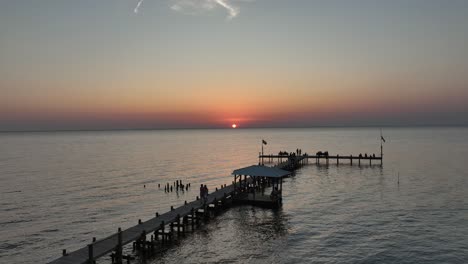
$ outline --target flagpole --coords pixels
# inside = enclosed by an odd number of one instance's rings
[[[262,162],[262,165],[264,165],[263,154],[264,156],[263,143],[263,138],[261,143],[262,151],[262,160],[261,158]]]
[[[381,149],[381,166],[383,162],[383,142],[382,129],[380,129],[380,133],[381,139],[380,137]]]

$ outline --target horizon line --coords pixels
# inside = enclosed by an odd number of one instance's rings
[[[55,129],[33,130],[0,130],[0,133],[41,133],[66,132],[114,132],[137,131],[156,131],[179,130],[248,130],[271,129],[304,129],[327,128],[431,128],[445,128],[468,127],[468,124],[443,124],[439,125],[435,124],[424,124],[422,125],[333,125],[294,127],[239,127],[235,128],[227,127],[201,127],[171,128],[130,128],[98,129]]]

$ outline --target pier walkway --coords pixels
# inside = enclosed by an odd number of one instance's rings
[[[257,195],[250,198],[251,194],[239,192],[241,184],[234,181],[232,185],[223,185],[220,189],[216,188],[215,191],[208,195],[206,203],[198,199],[189,203],[185,202],[182,206],[175,208],[171,207],[169,212],[159,215],[157,212],[155,217],[143,222],[141,221],[136,225],[125,230],[118,229],[118,232],[100,240],[94,240],[85,247],[69,253],[63,250],[62,257],[48,263],[53,264],[94,264],[95,260],[111,252],[112,263],[122,263],[125,258],[129,264],[132,256],[123,256],[123,246],[135,241],[134,248],[143,245],[143,252],[146,252],[146,246],[154,252],[155,243],[161,235],[161,241],[164,246],[165,240],[173,240],[174,226],[176,226],[178,236],[181,231],[186,233],[186,228],[190,222],[193,232],[195,223],[199,225],[199,214],[206,216],[208,210],[217,208],[235,200],[242,202],[249,203],[253,201],[257,203],[271,203],[270,196]],[[272,162],[278,160],[278,164],[273,167],[284,170],[293,171],[306,163],[310,159],[327,159],[327,164],[329,159],[337,159],[337,163],[341,159],[347,159],[351,160],[356,159],[363,160],[367,159],[372,160],[382,160],[382,157],[368,157],[338,156],[310,156],[305,154],[297,156],[293,155],[258,155],[263,164],[264,159],[268,159]],[[248,178],[244,175],[243,186],[247,186],[254,181],[252,178]],[[151,236],[151,242],[146,240],[147,235],[154,231],[155,242]],[[165,225],[170,225],[169,233],[165,229]]]
[[[357,161],[360,166],[362,161],[368,161],[371,166],[373,161],[380,161],[381,165],[383,160],[382,156],[375,156],[371,155],[365,156],[355,155],[357,156],[351,155],[312,155],[304,154],[300,156],[296,156],[296,160],[300,161],[303,160],[309,161],[315,159],[316,164],[320,164],[320,161],[323,160],[328,164],[330,160],[335,161],[338,165],[342,161],[349,161],[352,166],[353,161]],[[273,162],[278,161],[278,165],[275,166],[287,166],[288,162],[289,155],[278,155],[271,154],[267,155],[259,155],[259,159],[261,159],[263,164],[264,161]]]
[[[100,240],[98,240],[87,246],[78,250],[65,255],[49,263],[52,264],[79,264],[90,263],[90,259],[94,260],[117,249],[121,248],[125,245],[137,240],[144,234],[159,230],[165,226],[163,225],[175,222],[182,218],[197,212],[199,209],[203,209],[204,205],[200,199],[195,201],[191,202],[177,208],[170,208],[173,210],[155,217],[149,220],[127,229]],[[208,195],[207,204],[215,203],[217,200],[221,200],[229,197],[234,192],[234,185],[228,185]]]

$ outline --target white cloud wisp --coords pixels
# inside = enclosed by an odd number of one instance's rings
[[[237,5],[233,4],[236,2],[250,2],[255,0],[170,0],[170,8],[175,11],[184,13],[189,14],[198,14],[205,11],[210,11],[215,9],[218,7],[225,9],[228,13],[227,19],[232,19],[238,16],[240,9]],[[134,13],[138,13],[141,6],[144,0],[139,0],[134,10]]]

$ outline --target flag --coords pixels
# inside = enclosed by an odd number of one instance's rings
[[[386,142],[386,141],[383,136],[381,136],[381,140],[384,142]]]
[[[265,145],[267,145],[267,142],[266,141],[262,139],[262,143]]]

